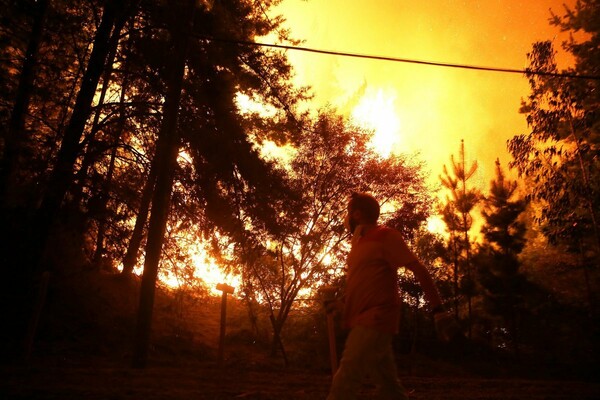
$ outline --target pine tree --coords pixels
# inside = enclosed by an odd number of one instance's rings
[[[459,160],[455,162],[454,155],[451,156],[452,174],[450,174],[446,166],[444,166],[444,175],[439,177],[444,187],[450,191],[450,195],[447,199],[446,204],[442,211],[443,218],[451,234],[449,242],[449,250],[453,254],[455,302],[455,314],[459,317],[458,300],[460,294],[466,296],[467,306],[467,317],[470,337],[471,333],[472,317],[472,298],[475,293],[475,285],[472,270],[472,243],[470,237],[470,233],[473,221],[471,213],[479,201],[481,196],[478,190],[469,186],[468,182],[474,175],[479,165],[475,160],[467,170],[464,147],[464,140],[461,140],[459,155]]]
[[[580,259],[579,267],[582,271],[590,308],[595,309],[594,291],[594,281],[600,269],[600,183],[600,114],[598,110],[600,103],[599,79],[566,79],[548,75],[538,75],[531,73],[528,77],[531,90],[529,95],[522,103],[521,112],[526,115],[530,132],[514,136],[509,143],[509,149],[514,159],[511,163],[527,181],[530,190],[529,199],[539,204],[540,211],[534,218],[552,244],[565,246]],[[598,0],[580,0],[573,9],[567,8],[564,17],[553,15],[550,22],[565,31],[586,33],[582,35],[574,35],[561,46],[575,57],[575,65],[564,72],[594,77],[600,76],[600,24],[600,5]],[[552,41],[535,42],[529,55],[529,71],[554,73],[559,72]]]
[[[495,327],[494,332],[500,337],[505,328],[508,338],[515,355],[519,354],[519,309],[523,301],[523,293],[525,278],[519,270],[520,264],[518,256],[525,244],[525,224],[520,217],[526,207],[526,200],[516,198],[518,186],[516,181],[507,180],[498,159],[496,161],[496,175],[490,186],[489,195],[483,199],[484,207],[482,213],[485,223],[481,230],[484,237],[483,243],[480,247],[474,259],[476,267],[478,282],[482,290],[484,311],[489,315],[500,320],[500,325]]]

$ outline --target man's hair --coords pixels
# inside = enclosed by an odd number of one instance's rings
[[[349,204],[349,210],[352,211],[358,210],[362,212],[365,218],[370,223],[376,223],[379,217],[380,213],[380,207],[378,202],[372,195],[365,193],[352,192],[350,197]]]

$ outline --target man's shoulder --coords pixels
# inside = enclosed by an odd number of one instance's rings
[[[397,230],[384,225],[379,225],[368,233],[365,237],[365,238],[369,238],[371,240],[383,240],[390,236],[391,235],[396,235],[400,233]]]
[[[385,235],[398,235],[401,233],[396,229],[385,225],[382,225],[378,226],[378,228],[380,230],[380,234]]]

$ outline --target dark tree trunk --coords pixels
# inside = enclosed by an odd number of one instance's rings
[[[278,350],[281,351],[282,356],[284,361],[284,364],[287,368],[288,364],[288,360],[286,351],[282,339],[281,335],[284,321],[277,319],[272,313],[270,318],[273,330],[273,336],[271,348],[271,356],[275,356]]]
[[[110,51],[110,38],[120,9],[124,5],[118,0],[109,0],[105,6],[101,22],[96,33],[92,53],[78,93],[72,115],[65,131],[53,170],[50,176],[45,194],[36,216],[31,255],[33,268],[41,268],[41,263],[49,232],[66,193],[73,179],[73,168],[80,151],[79,143],[89,116],[92,103],[100,77],[104,69],[107,55]],[[122,26],[116,27],[119,31]]]
[[[174,57],[168,79],[168,88],[165,101],[162,123],[157,144],[156,157],[157,174],[155,188],[152,200],[152,210],[149,223],[145,262],[141,285],[132,364],[133,368],[144,368],[147,363],[150,339],[155,290],[165,230],[167,222],[174,174],[179,146],[179,134],[177,126],[177,120],[185,67],[187,50],[193,19],[195,1],[188,0],[183,4],[179,3],[183,17],[187,17],[187,21],[183,22],[180,26],[174,26],[172,30],[172,38],[174,46]]]
[[[459,285],[459,269],[458,264],[459,266],[458,252],[456,238],[453,230],[451,236],[452,253],[453,259],[452,258],[453,266],[453,278],[454,300],[454,311],[456,320],[460,319],[459,318],[459,292],[460,294]]]
[[[139,250],[144,236],[144,229],[148,216],[156,179],[156,157],[152,163],[147,180],[142,192],[142,196],[135,224],[127,249],[126,253],[123,259],[123,266],[122,275],[131,275],[137,262]]]
[[[48,0],[41,0],[37,2],[31,36],[26,51],[24,60],[15,98],[15,101],[8,125],[8,130],[5,142],[4,154],[0,162],[0,207],[12,207],[13,205],[9,195],[15,184],[18,169],[20,149],[24,140],[24,123],[31,95],[31,91],[33,84],[35,68],[38,54],[39,46],[43,31],[48,4]]]
[[[100,265],[105,251],[104,244],[104,239],[106,230],[107,218],[107,206],[109,198],[110,187],[112,183],[112,178],[114,173],[116,154],[117,156],[117,144],[123,127],[120,123],[119,130],[116,135],[112,149],[111,154],[108,171],[103,183],[100,195],[100,213],[98,217],[98,227],[95,252],[93,258],[94,263],[97,267]]]
[[[102,201],[101,208],[103,212],[99,217],[98,224],[98,229],[95,253],[93,258],[96,265],[100,265],[103,256],[105,251],[104,240],[107,222],[106,207],[108,202],[110,189],[111,188],[119,142],[125,128],[126,109],[125,102],[128,83],[127,75],[125,75],[121,83],[121,89],[119,105],[119,119],[116,130],[113,135],[111,154],[108,170],[102,186],[101,197]],[[105,75],[105,82],[109,82],[110,72]],[[109,58],[111,65],[115,55],[113,52]],[[99,121],[95,120],[96,125]],[[98,118],[99,112],[96,115]]]
[[[86,139],[87,143],[87,151],[84,156],[80,168],[75,177],[76,185],[71,191],[72,203],[78,205],[81,201],[89,169],[97,160],[97,143],[95,137],[98,131],[98,127],[106,94],[111,82],[111,77],[113,70],[113,65],[117,50],[120,33],[120,31],[112,34],[109,45],[110,52],[108,55],[104,75],[102,79],[102,86],[91,129],[89,134]]]

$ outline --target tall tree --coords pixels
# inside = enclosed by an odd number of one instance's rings
[[[76,0],[67,5],[64,1],[46,2],[37,1],[9,2],[2,5],[2,28],[0,32],[0,43],[2,54],[2,74],[0,111],[2,128],[0,139],[2,143],[0,179],[4,196],[3,207],[9,207],[8,214],[30,207],[36,207],[46,179],[46,171],[56,154],[56,148],[65,124],[65,116],[69,113],[74,103],[74,89],[80,82],[82,65],[87,61],[82,54],[87,54],[93,24],[93,15],[87,2]]]
[[[57,144],[64,131],[65,122],[75,102],[75,96],[89,52],[91,38],[95,29],[95,6],[84,0],[42,2],[38,1],[2,2],[0,38],[2,57],[1,107],[2,143],[2,190],[6,195],[2,201],[0,228],[3,234],[1,254],[3,271],[6,275],[2,293],[11,300],[3,299],[2,304],[18,304],[7,318],[14,321],[16,326],[29,315],[29,299],[23,298],[35,281],[31,276],[33,260],[41,246],[32,246],[32,241],[39,232],[33,226],[31,218],[46,187],[47,171],[55,160]]]
[[[161,246],[164,246],[164,233],[166,228],[187,224],[180,221],[166,220],[170,216],[183,216],[179,211],[169,209],[169,194],[173,189],[173,174],[177,174],[177,193],[184,201],[170,203],[174,206],[194,207],[195,213],[186,211],[184,218],[200,226],[198,230],[206,233],[218,229],[222,232],[244,236],[246,229],[235,217],[237,211],[252,218],[253,225],[274,227],[274,204],[282,204],[280,192],[285,191],[280,174],[260,156],[257,144],[266,138],[284,140],[293,136],[293,130],[277,131],[274,127],[284,127],[288,120],[294,120],[292,108],[295,102],[304,98],[303,90],[295,90],[289,81],[291,71],[284,54],[212,39],[232,36],[246,43],[277,28],[263,13],[256,10],[253,2],[236,0],[197,7],[190,32],[177,32],[182,20],[189,18],[189,10],[157,4],[155,9],[148,9],[150,24],[140,39],[140,46],[155,45],[154,51],[146,46],[145,56],[160,81],[164,80],[165,69],[163,53],[155,50],[177,48],[185,39],[189,48],[177,69],[181,96],[177,103],[171,104],[172,79],[166,79],[167,93],[163,110],[163,124],[156,147],[156,175],[146,249],[137,332],[139,338],[134,355],[134,366],[141,367],[145,365],[151,324],[152,294],[158,272]],[[241,94],[266,107],[270,105],[276,114],[267,117],[244,113],[237,100]],[[182,141],[170,142],[168,150],[163,149],[163,133],[172,135],[175,128]],[[164,180],[165,171],[163,154],[166,150],[172,169],[170,180]],[[176,160],[181,149],[190,163],[184,168]],[[178,123],[168,128],[164,125],[167,118],[176,118]],[[164,41],[165,33],[171,35],[171,40]],[[152,220],[161,216],[161,223]]]
[[[498,159],[496,162],[496,178],[491,182],[488,196],[483,198],[484,208],[482,212],[485,222],[482,228],[484,240],[475,257],[477,279],[482,289],[484,311],[491,316],[500,319],[501,326],[493,327],[496,335],[502,336],[502,332],[507,332],[508,340],[515,354],[519,355],[519,310],[523,303],[524,277],[520,269],[520,262],[518,257],[525,244],[525,224],[520,216],[526,209],[526,201],[521,198],[516,198],[518,186],[516,181],[507,180]]]
[[[591,308],[593,301],[593,289],[589,273],[598,273],[600,261],[600,238],[598,209],[600,209],[600,157],[600,119],[598,109],[600,102],[599,79],[570,79],[549,75],[538,75],[533,72],[559,73],[555,58],[555,51],[550,41],[535,43],[528,56],[530,63],[528,75],[531,93],[522,103],[521,112],[525,114],[531,131],[525,134],[518,135],[509,141],[508,147],[514,159],[511,163],[528,182],[530,200],[541,203],[541,212],[536,216],[536,220],[552,243],[564,243],[579,257]],[[584,35],[572,35],[570,40],[563,44],[563,49],[575,56],[575,65],[565,72],[587,76],[600,76],[600,51],[597,44],[600,40],[600,30],[597,22],[600,18],[600,3],[596,0],[583,0],[577,2],[574,9],[567,8],[565,17],[553,16],[551,22],[565,31],[575,32],[582,31]]]
[[[183,16],[183,20],[170,26],[171,39],[173,48],[173,59],[168,71],[167,84],[162,124],[157,144],[156,165],[158,169],[152,203],[152,210],[149,222],[146,254],[140,292],[133,358],[133,367],[142,368],[146,366],[150,336],[155,290],[164,237],[169,211],[169,207],[176,163],[180,145],[179,132],[177,125],[187,52],[193,25],[196,5],[194,0],[185,0],[174,3],[173,8],[177,9],[176,15]]]
[[[324,111],[304,131],[289,165],[288,172],[292,187],[302,196],[298,199],[281,204],[276,213],[283,229],[276,233],[258,231],[254,236],[262,239],[257,248],[258,256],[237,265],[244,265],[243,273],[248,285],[259,290],[269,309],[273,332],[272,353],[283,348],[283,335],[285,324],[299,294],[340,274],[347,248],[346,237],[342,222],[347,206],[348,197],[352,190],[373,192],[383,203],[393,203],[398,211],[395,215],[397,222],[402,218],[404,228],[408,231],[410,226],[417,226],[426,219],[431,204],[419,164],[407,156],[396,156],[385,159],[381,158],[368,147],[369,134],[351,126],[342,118],[329,111]]]
[[[472,313],[472,298],[475,293],[475,284],[472,272],[472,244],[470,236],[473,221],[472,212],[482,196],[478,189],[469,186],[468,182],[474,175],[479,165],[475,161],[467,168],[464,147],[464,143],[462,139],[457,162],[451,154],[452,174],[444,164],[444,172],[440,179],[444,187],[450,192],[446,206],[443,211],[443,217],[450,231],[456,233],[450,237],[450,249],[454,256],[454,277],[455,291],[454,295],[457,299],[460,292],[467,298],[467,315],[470,338],[471,333]],[[457,307],[455,312],[458,317],[459,312]],[[458,300],[455,300],[455,305],[458,305]]]
[[[25,135],[25,116],[28,110],[38,56],[38,52],[42,35],[48,7],[48,0],[41,0],[34,4],[33,22],[30,36],[26,50],[17,88],[13,107],[11,112],[6,135],[4,137],[4,143],[2,155],[0,158],[0,207],[7,207],[11,203],[7,198],[10,188],[14,185],[13,181],[15,177],[18,166],[18,160],[21,144]]]
[[[164,56],[177,46],[171,35],[189,15],[171,4],[159,0],[143,2],[137,10],[134,2],[120,2],[109,0],[93,4],[83,0],[68,3],[60,1],[52,2],[47,34],[56,28],[59,11],[69,35],[54,34],[41,49],[40,81],[36,83],[27,123],[36,123],[28,148],[33,156],[23,158],[34,193],[26,204],[42,204],[37,213],[37,251],[25,253],[38,260],[54,217],[61,209],[71,222],[76,217],[82,256],[92,253],[84,246],[95,236],[99,255],[122,256],[133,217],[139,217],[125,271],[136,265],[137,249],[144,240],[143,233],[150,202],[142,201],[153,197],[154,222],[146,244],[147,279],[144,284],[144,311],[138,331],[145,335],[151,316],[151,293],[161,248],[171,254],[183,254],[185,246],[173,239],[172,235],[160,235],[162,221],[167,220],[162,230],[171,233],[187,227],[208,235],[217,228],[225,232],[244,232],[231,214],[240,211],[257,225],[275,227],[274,209],[283,202],[284,180],[272,163],[264,161],[258,149],[266,139],[282,143],[295,137],[298,120],[294,113],[294,104],[306,97],[304,89],[296,89],[291,83],[292,72],[284,52],[244,44],[270,32],[277,32],[280,40],[287,40],[287,33],[280,28],[281,18],[268,18],[265,10],[277,2],[264,1],[259,9],[253,0],[238,0],[200,3],[195,14],[194,29],[183,38],[190,41],[184,63],[179,102],[167,95],[173,86],[171,59]],[[272,111],[269,115],[245,111],[241,97]],[[107,97],[101,104],[92,105],[103,74]],[[177,158],[179,147],[186,161],[169,164],[162,155],[166,150],[168,159]],[[164,146],[164,136],[182,138],[180,145]],[[18,46],[11,44],[5,52],[24,51],[26,39]],[[74,172],[78,167],[77,189],[68,193]],[[0,44],[12,39],[7,29],[0,31]],[[138,365],[145,363],[143,350],[138,349],[135,354]],[[16,86],[3,78],[2,85],[14,93]],[[176,114],[177,124],[158,130]],[[119,29],[129,15],[132,22],[125,31]],[[115,62],[106,61],[112,50],[116,55]],[[165,201],[165,194],[174,193],[173,202]],[[174,265],[168,260],[164,261],[165,270]],[[172,186],[165,177],[176,176]],[[1,115],[8,115],[4,101]],[[73,44],[66,38],[77,37]],[[98,118],[90,122],[92,112]],[[15,259],[23,253],[14,251]]]
[[[79,152],[79,141],[83,133],[87,121],[100,76],[104,70],[107,55],[110,51],[110,38],[113,31],[120,31],[125,23],[125,10],[131,11],[129,2],[123,2],[108,0],[104,7],[101,23],[97,29],[91,54],[77,97],[74,108],[62,139],[55,164],[49,178],[47,188],[36,216],[31,255],[33,266],[39,268],[51,226],[61,205],[65,195],[72,181],[73,168]]]

